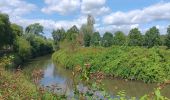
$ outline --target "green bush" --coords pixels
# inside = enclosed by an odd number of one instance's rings
[[[29,57],[30,59],[31,53],[31,45],[30,44],[25,38],[21,37],[17,37],[15,42],[14,45],[14,49],[16,53],[17,51],[17,53],[23,60],[23,61],[28,59]]]
[[[114,47],[106,48],[99,47],[97,48],[91,48],[93,47],[87,48],[81,48],[77,49],[77,51],[70,53],[71,52],[67,50],[69,49],[63,49],[54,53],[52,57],[53,60],[61,65],[68,68],[72,68],[78,65],[82,66],[86,63],[90,63],[91,65],[91,71],[93,72],[102,71],[106,74],[108,75],[112,75],[116,77],[120,77],[125,78],[132,80],[142,80],[145,82],[162,82],[166,80],[170,79],[170,58],[169,60],[170,55],[170,51],[160,48],[150,48],[150,49],[138,47],[112,46]]]

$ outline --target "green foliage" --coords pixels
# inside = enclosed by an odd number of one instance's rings
[[[84,66],[84,63],[88,62],[90,63],[92,67],[91,71],[93,72],[100,71],[104,72],[106,74],[112,75],[116,77],[120,77],[125,78],[131,80],[141,80],[147,83],[154,82],[162,82],[166,80],[170,79],[170,68],[167,66],[170,66],[170,61],[169,59],[170,55],[170,51],[169,51],[165,49],[154,48],[146,49],[148,48],[132,47],[126,47],[112,46],[114,47],[106,48],[100,48],[102,47],[94,48],[81,48],[77,49],[77,51],[71,53],[66,49],[59,50],[59,51],[53,54],[53,60],[61,65],[65,66],[67,68],[73,68],[78,65]]]
[[[160,37],[159,28],[158,30],[155,26],[151,28],[146,32],[145,37],[145,44],[144,45],[150,48],[151,47],[155,46],[159,46],[161,44],[160,41],[161,43]]]
[[[30,58],[31,54],[31,49],[32,49],[30,44],[25,38],[21,37],[17,37],[14,43],[14,49],[16,53],[17,51],[17,53],[23,60],[23,61],[29,58]]]
[[[126,44],[126,37],[124,33],[120,31],[118,31],[114,33],[113,42],[114,45],[121,45],[119,46],[124,45]]]
[[[6,45],[12,45],[13,44],[14,36],[12,33],[11,26],[10,28],[10,23],[8,15],[4,14],[1,14],[0,12],[0,48],[1,48]]]
[[[40,33],[43,33],[43,26],[38,23],[33,23],[35,24],[32,24],[26,27],[25,32],[28,33],[32,33],[38,35],[40,35]]]
[[[167,29],[167,33],[165,43],[168,48],[170,48],[170,24]]]
[[[23,27],[16,24],[11,24],[12,31],[16,38],[16,36],[22,36],[23,34]]]
[[[141,32],[137,29],[139,28],[135,28],[131,30],[130,31],[128,37],[129,37],[129,41],[128,45],[133,46],[142,46],[143,44],[143,38]]]
[[[86,47],[89,47],[90,46],[91,36],[91,35],[87,33],[86,34],[85,33],[83,38],[84,42],[84,46]]]
[[[107,32],[103,35],[102,42],[102,46],[105,47],[110,47],[113,43],[113,34],[109,32]]]
[[[75,41],[79,33],[79,32],[78,28],[74,25],[74,26],[70,28],[67,32],[66,36],[67,40],[71,41]]]
[[[99,32],[94,32],[96,33],[93,33],[91,40],[91,45],[94,46],[99,46],[100,44],[101,38]]]
[[[33,34],[29,33],[31,34],[26,34],[25,36],[26,38],[30,43],[32,47],[31,52],[32,50],[32,57],[35,57],[47,54],[52,52],[53,51],[53,47],[52,42],[47,39],[44,37],[37,35]]]
[[[66,35],[65,31],[62,27],[61,29],[53,30],[52,35],[54,42],[55,50],[58,50],[59,48],[59,43],[65,39]]]

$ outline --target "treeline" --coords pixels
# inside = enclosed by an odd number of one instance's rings
[[[170,48],[170,25],[167,29],[167,34],[165,35],[161,35],[159,31],[159,29],[154,26],[147,31],[146,32],[145,34],[142,34],[140,30],[138,28],[134,28],[130,30],[128,35],[124,35],[126,34],[121,31],[118,31],[113,34],[110,32],[105,32],[103,36],[101,36],[99,32],[94,32],[94,19],[90,14],[87,19],[87,23],[81,26],[80,31],[75,25],[66,31],[63,28],[55,30],[52,33],[53,38],[55,42],[56,48],[57,50],[59,47],[59,43],[64,40],[68,40],[70,42],[75,44],[77,43],[81,45],[82,46],[88,47],[91,46],[98,46],[109,47],[113,45],[124,46],[141,46],[145,47],[150,48],[154,46],[168,46],[166,47]]]
[[[38,23],[32,24],[26,27],[24,31],[23,27],[16,24],[10,22],[9,19],[8,15],[0,13],[0,50],[3,51],[3,55],[7,53],[9,51],[11,51],[10,54],[14,55],[14,62],[16,65],[20,64],[25,61],[31,58],[47,54],[53,51],[53,41],[49,39],[48,39],[41,34],[45,33],[43,31],[43,26],[42,26],[39,24]],[[5,51],[7,52],[4,52]]]

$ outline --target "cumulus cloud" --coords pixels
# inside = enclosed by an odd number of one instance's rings
[[[153,21],[164,20],[170,20],[170,3],[159,3],[145,8],[143,9],[134,10],[127,12],[119,12],[121,11],[112,13],[111,14],[106,16],[103,18],[103,22],[106,24],[117,25],[121,25],[136,24],[145,23]]]
[[[0,12],[6,13],[12,16],[20,16],[24,14],[26,14],[36,9],[36,6],[33,4],[26,2],[22,0],[0,0]]]
[[[98,1],[94,0],[82,0],[81,7],[81,12],[84,14],[89,14],[98,15],[105,14],[109,12],[110,12],[110,8],[105,6],[106,0],[96,0]]]
[[[56,21],[48,19],[27,19],[20,17],[11,17],[11,21],[18,24],[23,26],[25,27],[31,24],[35,23],[39,23],[44,26],[45,29],[47,30],[51,30],[61,28],[61,27],[67,30],[68,29],[74,25],[75,25],[79,28],[80,28],[82,24],[86,23],[86,18],[85,16],[81,16],[78,18],[73,20],[67,21],[69,20],[60,20]]]
[[[47,7],[42,8],[42,12],[47,13],[58,12],[56,13],[63,14],[67,14],[77,10],[80,6],[80,0],[45,0],[45,2],[47,5]]]

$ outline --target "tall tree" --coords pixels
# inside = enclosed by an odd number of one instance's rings
[[[148,48],[155,46],[157,46],[161,44],[160,41],[161,43],[160,37],[159,28],[158,30],[155,26],[151,28],[146,32],[145,37],[145,46],[150,47]]]
[[[105,32],[104,36],[103,34],[102,42],[102,46],[106,47],[110,47],[113,43],[113,34],[109,32]]]
[[[9,20],[9,19],[8,15],[4,14],[1,14],[0,12],[0,48],[1,48],[6,45],[12,45],[13,43],[14,38],[14,34],[12,34],[12,30],[10,26],[11,24]]]
[[[52,34],[53,40],[54,38],[55,49],[58,50],[59,48],[59,42],[64,40],[66,35],[65,31],[62,27],[61,29],[53,30]]]
[[[16,24],[11,24],[12,31],[15,36],[22,36],[23,32],[23,27]]]
[[[26,27],[25,32],[28,33],[32,33],[37,35],[41,35],[39,34],[44,33],[43,30],[43,26],[38,23],[33,23],[35,24],[32,24]]]
[[[87,23],[82,25],[81,29],[81,33],[83,33],[83,38],[85,47],[86,46],[90,46],[90,43],[92,35],[94,31],[94,27],[95,21],[93,16],[92,15],[88,15],[87,22]]]
[[[94,18],[92,15],[88,15],[87,22],[87,29],[88,33],[93,34],[94,30],[95,19]]]
[[[91,45],[95,46],[99,46],[100,44],[101,38],[99,32],[94,32],[96,33],[93,33],[91,40]]]
[[[170,24],[167,29],[167,35],[165,40],[165,44],[169,49],[170,47]]]
[[[70,28],[67,32],[66,36],[67,40],[71,41],[75,41],[78,35],[79,35],[79,31],[77,27],[76,26],[75,24],[74,26]]]
[[[139,28],[133,28],[135,29],[131,29],[128,36],[129,40],[129,41],[128,45],[133,46],[142,46],[143,44],[143,38],[141,32],[137,29]]]
[[[61,41],[65,39],[66,34],[64,29],[62,27],[61,29],[53,30],[52,34],[54,41]]]
[[[124,33],[120,31],[118,31],[114,33],[113,42],[114,45],[125,45],[126,43],[126,37]]]

